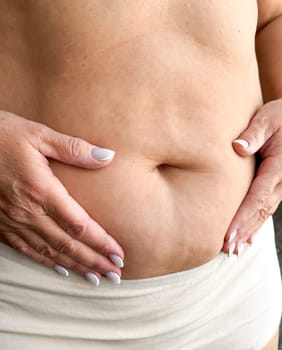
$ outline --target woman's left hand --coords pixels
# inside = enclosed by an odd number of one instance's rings
[[[241,156],[249,156],[259,151],[261,162],[257,171],[254,179],[245,198],[241,204],[228,229],[225,238],[222,251],[230,255],[235,254],[240,255],[244,247],[244,243],[251,244],[254,236],[265,220],[274,213],[282,199],[282,98],[267,103],[261,107],[253,117],[248,127],[233,143],[234,150]]]

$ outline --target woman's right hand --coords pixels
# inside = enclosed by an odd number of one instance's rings
[[[98,224],[83,209],[68,193],[60,181],[56,178],[48,164],[48,157],[64,163],[88,169],[94,169],[103,167],[109,164],[114,156],[114,152],[110,150],[96,147],[81,139],[65,135],[55,131],[43,125],[23,118],[8,112],[0,111],[0,241],[9,245],[38,262],[53,268],[58,272],[67,276],[70,269],[82,274],[91,282],[97,285],[102,275],[106,276],[115,283],[120,283],[121,269],[123,265],[124,253],[120,245]]]

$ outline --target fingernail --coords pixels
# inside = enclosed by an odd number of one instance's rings
[[[115,284],[120,284],[121,282],[120,276],[117,273],[113,272],[108,272],[106,273],[105,274],[106,278]]]
[[[124,263],[123,261],[118,255],[114,254],[110,254],[109,257],[110,259],[117,267],[122,268],[124,267]]]
[[[248,141],[241,139],[237,139],[232,142],[240,144],[243,148],[244,148],[246,149],[249,145]]]
[[[231,232],[230,236],[228,241],[230,242],[234,240],[237,234],[237,229],[235,229],[235,230]]]
[[[228,256],[231,257],[231,256],[234,252],[236,245],[236,244],[234,241],[229,247],[229,251]]]
[[[240,257],[244,250],[244,244],[242,243],[240,243],[238,247],[238,257]]]
[[[69,275],[69,271],[62,266],[60,265],[55,265],[54,268],[55,271],[59,274],[63,276],[68,277]]]
[[[88,271],[85,275],[85,278],[90,282],[96,286],[99,286],[100,282],[98,277],[93,273],[89,272]]]
[[[114,157],[115,153],[114,151],[109,149],[96,147],[92,149],[92,157],[100,161],[106,161],[112,159]]]

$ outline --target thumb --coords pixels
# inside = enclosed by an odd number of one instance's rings
[[[104,167],[104,166],[109,164],[115,155],[114,151],[106,148],[102,148],[95,146],[80,138],[66,135],[58,132],[48,127],[44,127],[39,138],[38,137],[36,147],[41,154],[45,156],[59,161],[68,164],[84,168],[93,169]]]
[[[233,148],[238,154],[242,156],[246,156],[251,155],[257,152],[267,141],[275,132],[274,127],[272,123],[271,117],[265,113],[265,109],[262,108],[254,115],[249,124],[247,128],[241,133],[237,139],[233,141]]]

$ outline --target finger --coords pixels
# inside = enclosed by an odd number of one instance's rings
[[[267,207],[271,208],[269,210],[271,216],[275,211],[276,211],[281,201],[282,189],[282,183],[280,183],[275,187],[275,192],[271,195],[269,197],[269,202],[268,200],[269,206]],[[256,224],[255,230],[254,230],[246,237],[246,241],[248,244],[252,244],[255,237],[261,225]],[[262,208],[258,215],[260,219],[264,222],[268,217],[267,208],[266,209]],[[262,218],[265,217],[263,221]],[[259,221],[260,220],[256,221],[259,222]]]
[[[71,271],[77,272],[87,278],[88,273],[94,273],[97,278],[101,278],[101,274],[93,270],[91,270],[86,266],[84,266],[79,263],[66,255],[61,253],[56,250],[39,236],[39,235],[32,231],[28,231],[25,235],[22,232],[17,234],[21,237],[25,237],[22,239],[37,253],[41,256],[44,256],[54,262],[53,268],[59,273],[63,275],[68,276],[68,272]],[[63,267],[63,269],[56,269],[56,266]],[[96,279],[96,285],[98,285],[98,281]]]
[[[35,261],[44,265],[51,268],[54,266],[54,262],[49,258],[44,255],[42,255],[37,252],[23,239],[17,234],[16,233],[11,231],[5,230],[6,231],[1,231],[1,234],[4,238],[7,244],[14,248],[18,251],[34,260]]]
[[[123,261],[124,257],[124,253],[122,248],[114,238],[110,235],[95,221],[89,216],[86,212],[67,192],[63,187],[60,191],[50,191],[47,198],[45,200],[44,209],[47,214],[51,217],[71,236],[97,251],[105,256],[109,257],[113,254],[119,256]],[[66,207],[65,203],[69,203]]]
[[[274,162],[269,158],[262,163],[257,175],[248,192],[245,198],[233,219],[228,229],[223,247],[223,251],[228,254],[230,250],[230,246],[234,247],[234,251],[238,250],[238,245],[242,242],[251,243],[253,237],[266,219],[275,212],[280,202],[282,191],[281,179],[276,175],[278,174],[277,167],[279,167],[279,162]],[[232,240],[232,235],[236,232],[235,238]]]
[[[119,267],[107,258],[97,253],[81,243],[73,239],[69,236],[48,217],[44,216],[48,223],[45,222],[43,227],[55,234],[50,239],[50,235],[45,233],[45,230],[41,231],[35,220],[32,230],[28,229],[17,229],[17,236],[15,233],[11,233],[2,235],[5,241],[9,240],[14,247],[39,262],[47,266],[52,267],[52,263],[60,266],[60,270],[55,270],[64,274],[68,274],[68,270],[72,270],[84,275],[87,280],[96,285],[100,285],[97,279],[101,278],[101,274],[105,275],[105,277],[115,283],[120,283],[121,272]],[[63,243],[63,247],[56,247],[57,231],[59,228],[59,239],[66,239],[66,243]],[[18,246],[17,238],[20,238],[23,243]],[[67,238],[63,237],[65,233]]]
[[[279,130],[279,123],[277,123],[277,118],[273,117],[274,112],[271,110],[272,104],[270,103],[265,105],[254,115],[245,131],[241,133],[237,139],[233,141],[233,146],[235,151],[240,155],[245,156],[253,154],[257,152],[269,139],[269,138]]]
[[[42,240],[39,236],[32,232],[30,232],[23,239],[21,235],[13,232],[5,232],[5,239],[6,243],[33,260],[47,267],[52,268],[58,273],[68,278],[69,274],[70,269],[71,270],[79,273],[92,283],[98,286],[101,274],[87,268],[77,263],[68,257],[55,251],[50,245]]]
[[[36,204],[37,205],[27,206],[24,199],[24,206],[21,200],[17,207],[13,206],[9,211],[7,220],[8,226],[16,228],[20,231],[22,227],[27,227],[36,232],[47,242],[58,251],[69,256],[74,260],[83,265],[102,273],[113,272],[120,274],[120,269],[123,264],[123,252],[121,248],[113,238],[109,235],[96,223],[92,220],[89,216],[68,194],[57,178],[53,176],[48,197],[41,195]],[[52,216],[45,215],[49,213],[55,213],[61,220],[54,220]],[[1,213],[3,217],[5,221],[5,213]],[[59,207],[59,213],[56,208],[57,204]],[[54,208],[51,203],[56,203]],[[84,238],[84,242],[79,240]],[[48,204],[50,199],[50,206]]]
[[[109,164],[114,157],[115,153],[114,151],[106,148],[102,148],[95,146],[80,138],[66,135],[44,126],[38,123],[39,135],[31,141],[33,145],[39,152],[45,156],[62,162],[68,164],[91,169],[101,168]]]
[[[120,275],[121,273],[120,268],[114,264],[111,260],[106,257],[83,243],[72,237],[68,234],[62,229],[58,226],[47,216],[40,218],[36,224],[36,229],[33,230],[40,235],[43,239],[45,241],[58,252],[71,258],[77,263],[86,267],[91,270],[93,270],[104,274],[108,272],[115,272]],[[46,254],[50,253],[47,249]],[[49,233],[52,232],[52,235]]]

